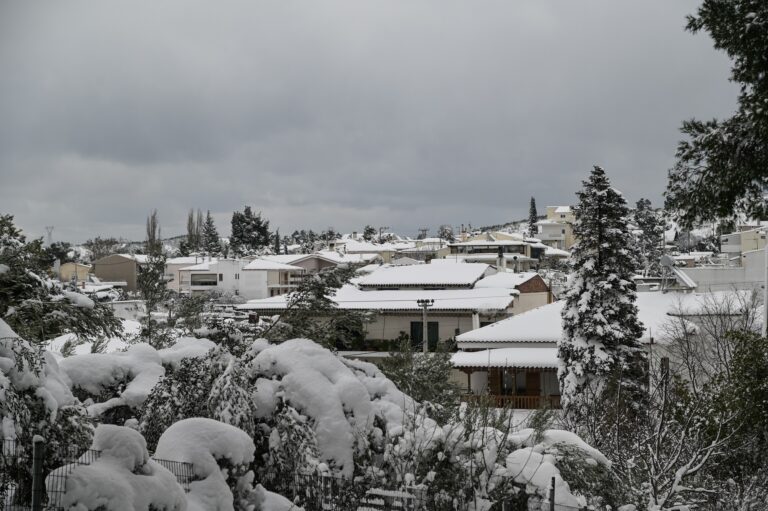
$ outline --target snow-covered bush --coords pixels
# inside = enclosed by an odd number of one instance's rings
[[[87,404],[88,414],[104,423],[123,424],[125,420],[138,416],[138,411],[153,389],[164,375],[167,368],[171,369],[179,365],[182,360],[204,356],[214,345],[208,340],[189,338],[180,338],[173,346],[158,351],[147,344],[142,343],[129,346],[127,351],[111,353],[89,353],[63,358],[60,362],[61,369],[67,376],[75,395]]]
[[[166,361],[166,373],[154,387],[137,415],[141,416],[140,429],[151,447],[155,446],[160,436],[169,426],[177,421],[191,417],[201,417],[212,418],[241,428],[251,435],[255,435],[255,404],[242,364],[238,358],[233,356],[224,347],[215,347],[206,352],[189,349],[182,350],[176,349],[172,358],[169,351],[173,348],[161,351]],[[176,358],[182,352],[192,356]],[[213,344],[206,340],[197,340],[198,343],[204,342]]]
[[[53,355],[41,350],[20,337],[0,318],[0,439],[15,440],[18,464],[11,458],[11,464],[0,476],[0,495],[7,485],[13,483],[17,488],[15,495],[23,502],[31,493],[31,467],[22,460],[31,455],[33,438],[38,435],[46,439],[50,455],[46,458],[44,468],[48,469],[61,464],[60,453],[73,449],[82,451],[89,445],[92,433],[92,425],[84,410],[70,391],[68,378],[60,370]]]
[[[149,458],[144,438],[137,432],[129,428],[111,425],[101,425],[96,428],[91,448],[100,451],[99,457],[89,465],[64,466],[50,474],[47,480],[52,483],[66,474],[66,486],[60,502],[64,508],[85,511],[97,510],[124,511],[146,510],[169,511],[183,511],[188,508],[184,492],[171,472]]]
[[[250,436],[238,428],[210,419],[202,418],[191,418],[177,422],[167,429],[160,438],[154,455],[159,459],[166,459],[190,463],[193,468],[195,479],[190,485],[188,500],[190,511],[229,511],[233,509],[245,509],[248,501],[258,499],[251,486],[254,474],[250,470],[250,465],[254,458],[255,447]],[[244,500],[235,504],[236,500]]]

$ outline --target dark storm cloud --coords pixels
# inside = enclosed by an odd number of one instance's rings
[[[631,201],[644,195],[659,203],[676,144],[681,119],[726,115],[734,108],[736,90],[727,81],[729,63],[705,37],[683,32],[684,15],[695,10],[697,2],[455,1],[451,0],[311,2],[277,1],[271,2],[9,2],[0,4],[0,210],[12,212],[32,234],[41,234],[43,225],[56,225],[56,237],[82,240],[98,233],[141,238],[144,216],[158,207],[166,234],[181,232],[188,207],[210,208],[225,233],[231,211],[251,203],[285,231],[300,227],[358,229],[366,223],[385,224],[408,234],[421,225],[498,222],[525,215],[530,195],[541,205],[573,202],[573,193],[594,162],[602,164]]]

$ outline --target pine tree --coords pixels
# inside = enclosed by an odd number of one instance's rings
[[[217,256],[221,254],[221,241],[212,216],[211,216],[210,211],[207,211],[202,231],[202,247],[209,256]]]
[[[271,244],[271,237],[269,231],[269,221],[262,218],[261,213],[254,214],[250,206],[246,206],[243,212],[235,211],[232,217],[231,225],[230,248],[235,256],[249,255],[258,253]]]
[[[724,50],[732,60],[731,80],[740,86],[737,111],[729,119],[704,121],[693,119],[683,122],[681,130],[687,139],[679,143],[676,156],[676,164],[669,172],[669,180],[666,193],[666,208],[675,214],[680,224],[689,229],[699,221],[708,221],[731,217],[735,212],[743,212],[749,218],[765,218],[768,213],[768,203],[765,199],[765,185],[768,180],[768,87],[768,82],[765,78],[768,73],[768,41],[765,25],[768,14],[768,2],[756,0],[703,0],[695,16],[689,16],[686,29],[694,34],[705,29],[712,38],[717,49]]]
[[[98,302],[93,302],[76,290],[67,290],[59,283],[49,278],[49,258],[43,248],[42,238],[27,242],[26,236],[15,226],[11,215],[0,215],[0,318],[4,320],[21,336],[31,342],[39,343],[66,333],[75,333],[79,339],[96,340],[120,335],[123,323],[115,316],[112,308]]]
[[[660,272],[660,259],[662,255],[662,247],[664,232],[664,221],[651,206],[650,200],[641,198],[637,201],[634,216],[635,222],[639,230],[637,242],[640,258],[641,265],[644,275],[658,275]]]
[[[564,404],[575,399],[585,387],[595,384],[599,387],[612,375],[621,372],[621,381],[639,381],[644,370],[644,354],[639,342],[643,329],[637,317],[636,288],[632,279],[636,257],[632,250],[632,238],[627,226],[628,208],[622,195],[612,187],[603,169],[596,166],[578,194],[579,202],[575,212],[574,234],[578,242],[572,247],[569,265],[572,271],[565,293],[565,303],[562,313],[564,337],[558,344],[559,369],[558,373]]]
[[[538,216],[535,198],[531,196],[530,202],[527,233],[528,237],[535,238],[538,233],[538,229],[537,224],[538,220]]]

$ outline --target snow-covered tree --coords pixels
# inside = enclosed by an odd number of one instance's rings
[[[270,245],[271,238],[269,230],[269,221],[262,218],[261,213],[254,214],[250,206],[246,206],[243,212],[235,211],[232,217],[231,225],[230,248],[235,256],[239,256],[257,253]]]
[[[661,269],[660,264],[660,259],[663,253],[664,233],[665,222],[656,211],[652,208],[650,200],[642,198],[637,201],[634,213],[634,221],[638,228],[637,243],[643,272],[646,276],[651,275],[658,275]]]
[[[377,233],[377,231],[374,227],[370,225],[366,225],[363,230],[363,238],[364,240],[369,242],[373,240]]]
[[[572,270],[565,293],[566,302],[562,314],[564,337],[558,344],[558,356],[560,363],[558,374],[565,406],[578,397],[584,387],[595,384],[599,387],[609,376],[619,374],[622,381],[638,383],[644,371],[645,357],[639,342],[643,329],[637,317],[636,288],[632,279],[636,257],[632,250],[632,237],[627,225],[628,209],[624,197],[612,187],[603,169],[596,165],[578,193],[579,203],[575,211],[574,234],[577,240],[571,251],[569,265]]]
[[[163,250],[162,242],[160,238],[160,228],[156,210],[147,218],[147,236],[144,246],[147,257],[146,263],[138,265],[137,286],[147,309],[147,315],[142,321],[142,331],[141,336],[154,347],[163,347],[168,341],[167,336],[152,314],[167,296],[165,277],[166,256]]]
[[[439,238],[448,242],[454,242],[455,238],[454,231],[452,226],[447,224],[439,226],[437,234]]]
[[[530,202],[528,219],[527,230],[527,236],[535,238],[538,233],[538,229],[537,225],[538,219],[538,214],[535,199],[534,197],[531,197]]]
[[[255,423],[256,409],[251,392],[248,388],[248,379],[240,361],[235,357],[231,357],[224,371],[213,383],[208,399],[208,406],[210,413],[210,417],[224,423],[235,426],[254,437],[255,433]]]
[[[202,248],[209,256],[217,256],[221,254],[221,241],[212,216],[209,211],[207,211],[205,221],[202,230]]]
[[[140,411],[140,430],[146,439],[150,449],[154,448],[163,432],[172,424],[182,419],[193,417],[209,417],[208,398],[214,381],[217,375],[213,374],[213,370],[210,358],[190,358],[183,359],[175,370],[167,372],[157,385],[153,387],[151,392],[144,402]]]
[[[768,59],[768,38],[766,34],[766,21],[768,17],[768,3],[758,0],[705,0],[699,5],[697,14],[688,17],[686,29],[694,33],[705,31],[711,36],[717,49],[722,50],[732,59],[731,80],[739,85],[738,106],[733,116],[724,120],[712,120],[704,121],[693,119],[683,122],[681,130],[687,139],[679,143],[676,156],[676,165],[670,170],[666,194],[666,208],[686,227],[691,228],[699,221],[708,221],[730,217],[736,212],[742,212],[752,218],[765,218],[768,213],[768,203],[765,199],[765,187],[768,180],[768,116],[765,111],[768,100]]]
[[[82,339],[92,340],[120,335],[123,326],[110,307],[91,300],[76,290],[66,288],[48,276],[48,259],[43,250],[41,239],[28,241],[22,232],[15,226],[11,215],[1,215],[0,220],[0,318],[5,320],[19,335],[31,342],[41,342],[66,333],[73,333]]]
[[[82,451],[90,444],[92,425],[84,407],[77,401],[67,386],[66,377],[62,375],[54,357],[20,337],[0,318],[0,425],[3,439],[14,440],[19,457],[10,456],[3,461],[3,468],[0,472],[0,496],[4,496],[9,484],[16,487],[15,497],[20,505],[26,503],[31,493],[31,464],[26,461],[31,458],[34,437],[39,435],[46,439],[48,454],[44,461],[45,472],[62,463],[62,458],[70,447]]]

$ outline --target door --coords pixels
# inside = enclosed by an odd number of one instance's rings
[[[410,325],[410,330],[411,346],[415,349],[421,349],[423,342],[423,322],[419,321],[412,321]],[[435,322],[429,321],[427,325],[427,332],[430,352],[436,349],[439,338],[439,322]]]
[[[539,371],[532,371],[528,370],[530,371],[526,371],[526,395],[541,395],[541,376]]]

